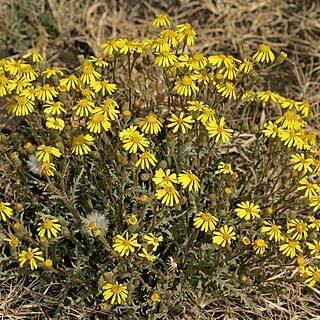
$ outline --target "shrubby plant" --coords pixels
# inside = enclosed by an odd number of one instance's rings
[[[170,319],[184,316],[211,317],[210,307],[217,299],[226,303],[231,296],[240,297],[248,308],[254,308],[249,297],[259,288],[270,289],[270,284],[304,282],[309,286],[316,286],[320,279],[319,259],[320,255],[319,228],[320,188],[318,184],[320,169],[315,133],[307,124],[312,115],[307,99],[295,100],[270,90],[272,81],[267,73],[286,58],[285,52],[275,53],[267,43],[251,50],[244,44],[238,55],[215,54],[207,56],[200,52],[191,52],[197,33],[188,22],[174,27],[166,15],[158,14],[149,29],[150,36],[142,42],[123,38],[110,40],[101,45],[103,57],[79,57],[79,66],[73,70],[57,66],[49,66],[38,51],[32,50],[20,59],[0,59],[0,94],[9,114],[20,119],[19,126],[9,135],[1,134],[2,156],[12,169],[8,174],[12,189],[3,191],[0,207],[3,270],[9,277],[26,274],[45,283],[53,281],[64,286],[64,303],[90,307],[112,319],[131,318]]]

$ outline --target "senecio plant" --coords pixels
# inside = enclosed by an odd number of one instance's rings
[[[149,29],[149,38],[141,42],[123,38],[108,40],[102,45],[103,57],[79,57],[79,66],[73,70],[46,64],[41,54],[34,49],[20,59],[0,59],[0,95],[8,113],[19,120],[19,124],[10,135],[1,134],[1,157],[11,165],[7,178],[12,182],[0,198],[1,238],[5,244],[2,251],[2,262],[9,275],[26,274],[41,277],[41,281],[60,283],[69,301],[105,313],[116,319],[121,315],[132,319],[147,315],[153,319],[170,319],[184,315],[209,315],[209,310],[216,300],[226,305],[230,296],[236,295],[246,302],[251,293],[278,283],[304,282],[308,286],[317,286],[320,281],[320,221],[317,215],[320,205],[320,166],[315,133],[307,122],[312,116],[308,101],[301,97],[298,101],[269,90],[268,71],[283,62],[286,56],[285,52],[275,53],[267,43],[251,50],[245,45],[236,57],[219,53],[207,56],[200,52],[191,52],[197,34],[189,23],[173,26],[166,15],[158,14]]]

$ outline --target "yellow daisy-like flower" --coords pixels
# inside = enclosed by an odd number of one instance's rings
[[[307,230],[308,232],[308,225],[304,221],[297,219],[291,219],[288,224],[289,228],[287,232],[288,234],[292,233],[294,234],[290,237],[294,240],[301,240],[303,237],[304,241],[306,239],[308,235]]]
[[[253,245],[253,250],[254,250],[256,254],[263,255],[265,251],[268,246],[264,239],[260,239],[260,238],[256,240],[255,240],[252,245]]]
[[[102,92],[100,93],[104,96],[108,93],[110,96],[116,89],[116,84],[110,84],[108,80],[104,80],[100,81],[96,80],[98,81],[93,81],[90,83],[90,87],[96,92],[94,93]]]
[[[112,40],[108,40],[103,44],[99,47],[103,49],[103,54],[107,55],[111,55],[115,52],[118,52],[119,48],[117,44],[117,41],[119,40],[113,39]]]
[[[223,84],[218,84],[217,87],[218,91],[222,96],[227,98],[231,100],[235,100],[237,97],[235,90],[235,85],[230,82],[226,82]]]
[[[310,251],[311,249],[310,254],[312,255],[319,254],[320,252],[320,241],[318,240],[313,240],[313,243],[309,242],[306,243],[306,244]]]
[[[172,128],[173,126],[173,133],[175,133],[180,129],[183,134],[187,133],[186,132],[186,129],[191,129],[192,127],[191,123],[193,123],[196,121],[190,116],[184,117],[184,112],[180,112],[179,117],[177,115],[173,114],[171,116],[169,119],[169,120],[171,123],[167,125],[168,128]]]
[[[124,149],[130,153],[137,153],[138,149],[144,152],[146,148],[150,145],[150,141],[149,141],[144,137],[144,133],[140,133],[136,130],[137,126],[132,126],[128,129],[125,129],[121,131],[119,135],[121,140],[122,140]]]
[[[96,80],[101,78],[101,74],[97,72],[89,61],[85,61],[82,67],[81,66],[82,72],[82,73],[80,77],[80,81],[84,84],[89,84],[89,85]]]
[[[215,137],[215,142],[217,142],[221,139],[224,142],[226,142],[230,140],[232,136],[231,133],[235,132],[234,131],[233,129],[226,128],[224,127],[225,123],[225,121],[224,117],[222,117],[219,122],[214,121],[210,121],[206,124],[206,128],[209,134],[209,137]]]
[[[0,220],[6,221],[7,217],[9,218],[13,215],[13,211],[11,207],[10,209],[10,203],[1,201],[0,204]]]
[[[277,124],[276,124],[271,121],[267,121],[269,122],[264,124],[265,129],[261,131],[268,137],[275,138],[281,131],[282,133],[282,128],[278,128]]]
[[[65,125],[64,120],[60,119],[61,118],[48,117],[46,121],[46,127],[50,129],[53,129],[61,131],[63,130]]]
[[[208,60],[204,55],[203,53],[199,52],[195,54],[194,55],[193,57],[194,61],[195,69],[199,70],[203,69],[207,66],[208,62]]]
[[[114,120],[118,118],[118,114],[121,112],[116,108],[120,106],[118,104],[114,99],[110,98],[106,98],[102,103],[102,104],[92,110],[92,113],[105,114],[109,119]]]
[[[34,70],[33,69],[31,65],[27,64],[22,64],[17,75],[17,78],[20,79],[27,80],[31,82],[32,81],[36,80],[36,79],[38,76],[37,72]]]
[[[56,168],[54,164],[52,163],[46,162],[42,162],[41,166],[40,167],[42,171],[43,171],[46,176],[54,176],[54,172],[56,171]]]
[[[215,171],[216,174],[221,174],[219,173],[226,174],[231,174],[231,175],[235,172],[232,169],[232,167],[230,163],[225,163],[221,161],[222,162],[219,162],[218,166],[218,170]]]
[[[305,197],[310,198],[314,196],[317,196],[320,192],[320,188],[318,184],[309,182],[307,178],[305,177],[299,181],[300,186],[296,189],[299,190],[305,190]]]
[[[134,234],[129,240],[129,234],[127,231],[124,239],[124,237],[120,235],[116,235],[113,240],[114,240],[114,244],[112,246],[116,252],[117,252],[121,255],[119,256],[124,256],[124,255],[128,256],[130,253],[135,251],[135,247],[141,247],[141,245],[137,242],[136,238],[138,237],[138,234]]]
[[[177,31],[169,29],[166,29],[161,31],[161,36],[163,36],[170,47],[174,48],[178,46],[179,42],[178,44],[177,35],[178,35]]]
[[[197,120],[203,122],[201,123],[206,123],[210,121],[212,121],[216,122],[215,114],[216,112],[215,110],[209,107],[205,107],[201,110],[201,114],[197,117]]]
[[[12,234],[13,233],[9,232],[7,237],[3,239],[4,241],[8,242],[8,244],[12,247],[17,247],[19,245],[20,239]]]
[[[108,119],[108,117],[104,114],[97,113],[90,116],[88,123],[87,121],[87,127],[90,132],[95,133],[101,133],[102,129],[103,129],[106,131],[108,131],[111,126],[111,124]]]
[[[188,190],[189,192],[193,190],[197,193],[200,187],[199,178],[194,174],[193,174],[191,170],[187,171],[183,170],[184,173],[180,173],[178,177],[179,184],[180,183],[181,183],[183,188],[188,188]]]
[[[258,62],[264,62],[268,63],[271,61],[272,63],[275,59],[274,53],[271,51],[271,47],[269,45],[265,44],[261,44],[259,47],[258,51],[253,55],[253,59],[254,59]]]
[[[311,266],[310,265],[306,271],[307,275],[307,280],[306,278],[305,283],[309,285],[311,287],[315,286],[315,284],[320,282],[320,268],[317,267],[315,268]]]
[[[18,94],[22,93],[27,87],[31,86],[31,84],[28,80],[24,79],[14,79],[9,81],[6,77],[2,76],[1,78],[0,76],[0,96],[3,96],[7,94],[6,91],[8,91],[8,93],[15,91]],[[7,86],[6,84],[7,82]]]
[[[143,169],[149,169],[151,164],[151,166],[155,166],[157,162],[157,159],[156,159],[154,154],[148,151],[146,151],[139,155],[139,159],[138,160],[135,164],[136,167],[140,167],[139,166]]]
[[[291,156],[290,163],[292,163],[294,164],[293,169],[299,171],[299,172],[303,171],[306,174],[308,171],[311,172],[313,171],[311,166],[313,163],[313,158],[305,158],[305,154],[303,153],[299,153],[301,154],[294,154]]]
[[[76,111],[76,115],[81,116],[79,117],[88,116],[94,109],[94,102],[87,99],[80,99],[75,106],[72,107],[72,110]]]
[[[160,169],[156,170],[154,177],[152,179],[155,183],[156,184],[160,186],[168,185],[172,185],[172,183],[179,183],[179,182],[175,173],[171,173],[171,170],[167,168],[165,172],[161,167]]]
[[[277,225],[276,226],[275,221],[270,222],[268,221],[263,221],[264,226],[261,228],[261,232],[263,232],[267,233],[268,236],[269,234],[269,240],[273,240],[273,238],[275,242],[279,242],[282,238],[281,232],[282,226]]]
[[[59,222],[59,219],[57,218],[51,219],[47,218],[43,218],[43,221],[38,223],[38,227],[39,226],[37,229],[39,237],[46,237],[50,239],[53,235],[53,237],[57,237],[58,232],[61,231],[61,225],[57,222]]]
[[[23,96],[17,96],[19,97],[14,97],[12,101],[7,109],[9,113],[14,114],[17,116],[24,116],[28,115],[34,111],[34,101],[28,99],[27,97]]]
[[[20,267],[21,267],[27,262],[29,263],[31,270],[37,269],[38,268],[37,263],[39,261],[44,261],[44,258],[42,257],[42,253],[43,252],[39,251],[39,248],[35,248],[33,249],[29,247],[27,251],[23,250],[22,251],[19,255],[19,259],[18,260],[20,263]]]
[[[57,115],[55,114],[59,115],[62,113],[66,113],[66,109],[64,107],[63,103],[59,101],[58,102],[48,101],[42,106],[47,108],[44,109],[44,113],[48,114]]]
[[[216,67],[221,68],[221,66],[226,67],[230,66],[231,65],[236,61],[238,62],[239,60],[234,59],[232,56],[227,56],[223,54],[218,54],[220,55],[213,55],[208,57],[208,62],[214,66],[218,66]]]
[[[257,93],[257,100],[258,100],[262,101],[267,102],[271,100],[275,102],[278,102],[281,98],[281,96],[280,95],[269,90],[265,91],[261,91]]]
[[[161,302],[160,296],[156,293],[152,293],[151,297],[150,298],[154,305],[155,304],[159,302]]]
[[[282,129],[280,133],[279,131],[279,138],[285,143],[283,144],[289,148],[294,147],[301,150],[303,147],[304,143],[301,137],[301,133],[297,132],[294,131],[296,130],[286,130]]]
[[[68,91],[70,91],[71,89],[75,90],[78,85],[78,81],[79,81],[77,77],[73,74],[72,74],[65,78],[64,78],[59,81],[59,85],[67,88],[65,89]]]
[[[157,64],[159,66],[164,68],[167,67],[167,68],[173,65],[174,65],[174,63],[178,61],[177,58],[177,57],[173,52],[168,50],[169,51],[164,51],[155,53],[156,56],[155,60],[155,64]]]
[[[308,228],[312,228],[316,230],[316,231],[320,231],[320,220],[315,218],[314,216],[310,216],[308,217],[308,221],[310,224],[309,223]],[[319,205],[320,207],[320,204]]]
[[[41,73],[47,77],[45,78],[51,78],[53,76],[57,76],[57,75],[61,76],[65,75],[64,74],[63,70],[67,70],[65,68],[61,68],[61,67],[54,66],[54,67],[46,69],[46,70]]]
[[[229,244],[231,244],[231,241],[236,239],[235,235],[237,234],[232,230],[234,230],[233,226],[229,226],[225,225],[218,230],[220,231],[215,231],[214,230],[212,239],[214,243],[223,247],[224,247]]]
[[[305,117],[308,117],[310,110],[310,105],[308,100],[304,100],[304,101],[297,103],[297,110],[302,113]]]
[[[254,63],[249,60],[245,58],[241,65],[239,66],[239,70],[244,72],[245,74],[249,74],[253,67],[254,67]]]
[[[189,111],[202,111],[204,108],[209,107],[209,106],[202,101],[193,100],[191,101],[187,101],[188,106],[187,109]],[[213,110],[212,108],[211,110]]]
[[[148,235],[145,235],[144,238],[147,242],[148,244],[153,246],[153,251],[156,251],[158,247],[163,240],[163,236],[156,237],[153,233],[148,233]]]
[[[195,69],[196,68],[195,63],[195,61],[193,57],[191,57],[187,54],[183,54],[178,57],[180,67],[185,67],[189,69],[191,71]]]
[[[259,212],[261,211],[259,205],[255,205],[255,204],[248,201],[246,201],[236,205],[239,207],[235,209],[235,213],[236,212],[238,217],[243,218],[246,220],[254,219],[256,218],[260,218]]]
[[[150,134],[154,134],[156,135],[161,131],[162,123],[157,119],[156,115],[152,113],[152,114],[147,115],[139,124],[139,126],[141,129],[141,131],[147,134],[150,132]]]
[[[281,253],[287,256],[291,256],[289,257],[292,258],[296,256],[296,251],[302,252],[301,246],[300,245],[298,241],[290,239],[286,239],[286,243],[280,245],[279,250],[283,252]]]
[[[58,92],[56,91],[54,87],[53,87],[48,84],[45,85],[41,87],[40,86],[35,89],[36,91],[35,96],[41,101],[53,101],[54,97],[56,97],[58,96]]]
[[[123,302],[127,299],[128,293],[127,286],[120,284],[116,281],[115,284],[108,283],[101,288],[106,291],[103,292],[103,296],[106,301],[110,299],[111,297],[111,304],[113,304],[116,302],[119,304]]]
[[[199,89],[193,81],[190,76],[184,76],[182,80],[179,80],[175,82],[175,86],[174,88],[177,92],[179,95],[186,96],[190,96],[195,93],[199,91]]]
[[[161,186],[163,188],[158,190],[157,189],[156,194],[155,193],[157,199],[160,200],[162,199],[161,203],[166,205],[168,206],[172,206],[179,203],[179,197],[180,197],[179,193],[174,187],[172,184],[165,184]]]
[[[178,32],[177,38],[178,42],[181,42],[185,40],[186,38],[186,45],[189,46],[193,45],[196,37],[196,33],[189,23],[184,23],[186,24],[181,24],[177,26],[177,34]]]
[[[39,161],[47,162],[51,162],[51,156],[53,156],[59,158],[61,155],[61,153],[59,149],[51,146],[41,145],[37,148],[36,156]]]
[[[121,53],[125,54],[125,55],[129,53],[129,54],[133,54],[134,52],[141,53],[143,48],[142,44],[138,42],[135,40],[130,40],[122,38],[121,38],[117,41],[117,45],[120,50],[118,51]]]
[[[214,231],[216,228],[217,222],[220,220],[209,212],[200,212],[198,213],[197,213],[194,219],[194,226],[202,231],[208,232],[209,231]]]
[[[37,50],[33,49],[28,53],[23,55],[24,60],[25,59],[29,58],[33,61],[31,62],[43,62],[44,60],[43,56],[37,51]]]
[[[138,253],[138,257],[139,256],[143,258],[146,258],[148,261],[152,261],[156,260],[156,256],[148,253],[146,249],[144,248],[142,248],[143,253]]]
[[[152,24],[159,27],[170,26],[171,26],[171,23],[167,15],[168,14],[162,14],[158,13],[157,15],[156,13],[156,17],[152,22]]]
[[[87,134],[81,134],[73,138],[72,143],[72,147],[71,152],[77,155],[80,155],[87,154],[92,151],[91,150],[90,146],[93,145],[94,145],[94,139],[91,135]]]

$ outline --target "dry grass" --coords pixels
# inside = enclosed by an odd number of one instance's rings
[[[15,56],[19,51],[19,44],[28,39],[31,45],[39,48],[49,61],[63,63],[72,67],[77,53],[100,55],[99,45],[107,38],[123,36],[130,38],[138,38],[148,34],[147,24],[153,17],[155,12],[167,12],[175,23],[190,22],[197,32],[198,36],[194,50],[209,53],[224,51],[233,53],[238,52],[242,44],[246,43],[252,48],[263,42],[269,42],[276,51],[284,51],[288,53],[287,62],[271,74],[272,82],[277,84],[272,89],[297,99],[309,98],[314,111],[313,126],[319,131],[320,102],[320,3],[316,0],[169,0],[136,1],[122,0],[0,0],[0,19],[1,23],[0,36],[0,56]],[[318,306],[320,302],[320,292],[315,289],[309,289],[300,284],[290,285],[280,283],[278,289],[279,294],[275,297],[263,292],[255,293],[252,300],[256,308],[261,312],[260,316],[247,310],[239,299],[230,298],[227,307],[216,300],[206,306],[206,313],[202,311],[203,302],[195,301],[194,312],[199,315],[199,319],[212,319],[208,314],[215,314],[215,319],[272,319],[313,320],[320,319]],[[83,310],[76,307],[62,307],[64,289],[58,284],[50,284],[39,286],[38,279],[28,283],[26,279],[14,280],[3,281],[0,287],[0,311],[1,319],[19,320],[52,319],[50,315],[62,311],[64,320],[79,319],[106,319],[107,316],[90,309]],[[29,20],[21,20],[21,8],[28,14]],[[192,319],[186,315],[183,319]],[[266,87],[272,86],[266,82]]]

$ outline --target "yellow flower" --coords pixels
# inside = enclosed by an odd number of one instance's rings
[[[156,53],[155,52],[156,57],[155,60],[155,64],[156,64],[161,67],[167,67],[167,68],[173,65],[174,65],[175,62],[177,62],[177,58],[175,54],[171,51],[164,51]]]
[[[58,92],[56,91],[54,87],[50,86],[49,84],[45,84],[45,85],[41,87],[41,86],[36,87],[36,91],[35,96],[41,101],[51,101],[56,97],[58,96]]]
[[[64,74],[65,73],[61,70],[66,70],[65,68],[61,68],[61,67],[54,66],[54,67],[46,69],[46,70],[41,73],[47,77],[45,78],[51,78],[49,77],[60,75],[58,76],[63,76]]]
[[[115,284],[108,283],[101,288],[106,291],[103,292],[104,299],[107,301],[111,298],[111,304],[113,304],[116,302],[119,304],[127,299],[128,293],[127,286],[120,284],[116,281]]]
[[[45,259],[43,263],[43,266],[44,264],[45,268],[49,268],[48,269],[52,267],[53,265],[53,261],[50,259]]]
[[[173,47],[173,48],[178,46],[178,42],[177,37],[178,34],[177,31],[169,29],[168,29],[161,31],[161,36],[164,37],[169,46],[169,47]]]
[[[199,230],[207,232],[210,231],[214,231],[216,228],[217,222],[220,220],[211,214],[212,213],[206,212],[201,212],[197,213],[194,219],[194,226],[197,228],[202,228]]]
[[[254,59],[258,62],[263,62],[265,61],[266,63],[273,62],[275,58],[275,57],[269,45],[265,44],[261,44],[259,47],[258,51],[253,55],[253,59]]]
[[[94,138],[90,135],[89,134],[83,135],[85,134],[81,134],[73,138],[71,152],[77,154],[75,155],[80,155],[87,154],[92,151],[91,150],[90,146],[93,145]]]
[[[133,247],[141,247],[141,245],[137,242],[136,238],[138,237],[138,234],[134,234],[129,240],[129,234],[127,231],[124,239],[124,237],[120,235],[116,235],[113,240],[114,240],[114,244],[112,246],[116,252],[119,252],[120,256],[124,256],[125,255],[127,256],[131,253],[129,252],[134,252],[135,248]]]
[[[154,261],[156,258],[157,257],[153,255],[148,253],[146,249],[144,248],[142,248],[143,253],[138,253],[138,257],[139,256],[143,258],[145,258],[149,261]]]
[[[162,14],[158,13],[157,15],[156,13],[156,17],[152,22],[152,24],[159,27],[170,26],[171,26],[171,23],[167,15],[168,14]]]
[[[47,162],[42,162],[41,166],[40,167],[42,171],[43,171],[46,176],[54,176],[54,172],[56,171],[55,165],[53,163]]]
[[[223,84],[218,84],[217,87],[218,91],[222,96],[227,98],[231,100],[233,99],[234,101],[237,97],[235,91],[235,85],[230,82],[226,82]]]
[[[170,174],[170,169],[166,169],[166,171],[165,171],[161,168],[157,170],[156,171],[154,176],[152,179],[155,183],[156,184],[161,186],[168,185],[172,185],[172,183],[179,183],[177,177],[175,173]]]
[[[32,81],[36,80],[36,79],[38,76],[37,72],[34,70],[33,69],[31,65],[27,64],[22,64],[24,65],[21,65],[20,69],[17,75],[17,78],[20,79],[27,80],[31,82]]]
[[[148,233],[148,235],[145,235],[144,238],[147,242],[148,244],[153,246],[153,251],[156,251],[161,241],[162,243],[163,239],[163,236],[156,237],[153,233]]]
[[[19,245],[20,239],[12,234],[10,231],[8,234],[8,237],[4,238],[3,240],[8,242],[11,247],[17,247]]]
[[[189,106],[187,108],[188,111],[201,111],[205,108],[209,106],[202,101],[193,100],[191,101],[187,101],[187,103]]]
[[[313,228],[317,231],[320,231],[320,220],[315,218],[314,216],[310,216],[309,215],[308,220],[311,223],[308,226],[308,228]],[[319,202],[319,206],[320,208],[320,204]]]
[[[307,274],[308,278],[305,281],[305,283],[309,285],[311,287],[313,287],[315,284],[320,282],[320,269],[317,267],[315,268],[311,266],[309,266],[307,270]]]
[[[290,110],[294,108],[297,109],[298,109],[298,102],[297,102],[294,100],[289,98],[281,97],[280,97],[278,101],[282,107],[282,108],[286,109],[286,108],[290,109]]]
[[[298,241],[290,239],[286,239],[286,243],[281,245],[279,248],[279,250],[283,252],[281,253],[287,256],[291,256],[289,257],[292,258],[296,256],[296,251],[302,252],[301,246],[300,245]]]
[[[227,67],[233,64],[235,60],[237,62],[239,62],[240,61],[236,59],[231,56],[227,56],[223,54],[218,54],[220,55],[213,55],[208,57],[208,61],[214,66],[216,66],[219,68],[221,68],[222,64],[225,67]]]
[[[239,207],[235,209],[235,213],[236,212],[238,217],[243,218],[246,220],[254,219],[256,218],[260,218],[260,214],[259,216],[260,211],[261,211],[259,206],[249,202],[250,201],[241,202],[241,203],[236,205]]]
[[[0,220],[6,221],[7,217],[9,218],[13,215],[13,211],[11,207],[10,209],[10,203],[6,202],[4,202],[0,201]]]
[[[261,91],[257,93],[257,99],[261,101],[268,102],[270,100],[275,101],[273,102],[278,102],[281,98],[281,96],[280,95],[269,90],[265,91]]]
[[[55,129],[61,131],[62,131],[65,125],[64,120],[60,119],[61,118],[48,117],[46,121],[46,127],[51,129]]]
[[[189,46],[193,45],[196,37],[196,33],[189,23],[184,23],[186,24],[181,24],[177,26],[177,31],[178,33],[177,38],[178,42],[182,42],[186,37],[186,45]]]
[[[252,69],[254,65],[254,63],[249,60],[245,58],[241,65],[240,64],[239,70],[243,71],[246,74],[250,73],[250,72]]]
[[[214,244],[220,245],[223,247],[227,246],[226,245],[231,243],[231,241],[236,239],[235,235],[237,234],[232,230],[234,230],[233,226],[229,226],[225,225],[218,230],[220,231],[215,231],[214,230],[212,239]]]
[[[175,86],[174,89],[178,91],[176,92],[180,95],[186,96],[190,96],[195,93],[199,91],[199,89],[195,84],[191,78],[192,77],[186,76],[184,76],[182,80],[179,80],[175,82]]]
[[[109,119],[114,120],[117,118],[120,111],[115,108],[119,107],[118,103],[113,99],[112,98],[108,98],[104,100],[103,100],[102,104],[92,110],[92,113],[105,114]]]
[[[293,167],[293,169],[299,171],[299,172],[303,171],[306,174],[309,170],[309,172],[313,172],[312,171],[311,165],[313,164],[313,158],[309,158],[305,159],[305,154],[301,153],[299,154],[293,154],[291,157],[290,162],[295,164]]]
[[[83,117],[84,115],[87,116],[94,110],[94,102],[87,99],[80,99],[75,106],[72,107],[72,110],[76,111],[76,115]]]
[[[266,242],[265,241],[265,240],[258,238],[260,239],[255,240],[253,243],[253,248],[256,254],[260,254],[260,255],[264,254],[265,251],[268,246]]]
[[[24,116],[28,115],[34,111],[34,102],[26,97],[24,96],[16,96],[18,97],[14,97],[7,110],[8,110],[9,113],[14,114],[17,116]]]
[[[317,240],[313,240],[314,243],[308,242],[306,243],[307,247],[311,250],[310,254],[313,255],[320,253],[320,242]]]
[[[219,162],[218,166],[218,170],[215,171],[216,174],[222,173],[225,174],[232,174],[235,172],[232,169],[232,168],[231,164],[227,163],[225,163],[221,161],[222,162]]]
[[[87,127],[90,132],[97,133],[101,133],[102,129],[102,128],[106,131],[108,131],[111,126],[111,124],[108,120],[108,117],[104,114],[97,113],[90,116],[88,123],[87,121]]]
[[[119,136],[123,143],[123,145],[124,149],[130,153],[137,153],[138,149],[144,152],[146,147],[150,146],[150,141],[149,141],[144,137],[144,133],[140,133],[136,131],[137,127],[132,125],[129,129],[125,129],[120,132]]]
[[[78,85],[78,79],[73,73],[66,78],[64,78],[59,81],[59,85],[62,86],[66,87],[67,91],[70,91],[71,89],[75,90]]]
[[[43,218],[43,221],[38,223],[38,227],[39,226],[37,229],[39,237],[46,237],[50,239],[53,235],[53,237],[57,237],[57,234],[60,230],[61,232],[61,225],[57,222],[59,222],[59,219],[57,218],[51,219],[47,218]]]
[[[152,293],[151,298],[152,302],[155,304],[159,302],[161,302],[160,296],[156,293]]]
[[[96,80],[98,81],[91,81],[90,86],[96,93],[101,92],[101,93],[104,97],[107,93],[110,95],[116,90],[116,84],[110,84],[108,80],[104,80],[100,81]]]
[[[31,84],[28,80],[24,79],[14,79],[9,81],[3,76],[1,77],[0,78],[0,97],[1,95],[5,95],[7,94],[6,91],[8,91],[8,93],[15,91],[18,94],[22,93],[26,88],[31,86]],[[6,82],[8,82],[7,85],[6,84],[5,86]],[[2,82],[2,87],[1,85]]]
[[[233,63],[220,70],[221,73],[223,73],[223,78],[225,79],[232,80],[236,78],[238,69],[237,68],[235,64],[236,63]]]
[[[184,134],[186,133],[186,129],[191,129],[192,127],[191,123],[193,123],[196,121],[194,120],[193,120],[192,116],[188,116],[184,118],[184,112],[179,113],[179,117],[174,114],[172,114],[168,121],[173,122],[167,125],[169,129],[170,128],[174,127],[173,129],[173,133],[175,133],[180,129],[182,130],[180,131]]]
[[[172,206],[175,204],[173,203],[178,204],[179,202],[179,197],[180,197],[179,193],[174,187],[172,184],[164,184],[163,186],[162,184],[162,189],[157,190],[155,195],[158,200],[162,199],[161,203],[166,205],[168,206]]]
[[[269,240],[275,240],[275,242],[279,242],[282,238],[281,231],[282,227],[278,225],[275,224],[275,221],[270,222],[268,221],[263,221],[264,226],[261,228],[261,232],[263,232],[267,233],[268,236],[269,234]]]
[[[40,62],[44,61],[44,58],[43,57],[37,50],[33,49],[28,53],[23,55],[23,58],[26,59],[30,57],[33,62]]]
[[[301,240],[303,237],[304,241],[307,237],[308,235],[307,231],[308,229],[307,223],[303,222],[302,220],[296,219],[291,219],[288,224],[289,228],[292,228],[288,230],[287,233],[293,233],[293,235],[291,236],[293,240]]]
[[[310,198],[313,196],[317,196],[320,191],[320,188],[318,184],[313,183],[309,182],[307,178],[305,177],[299,181],[300,186],[296,189],[299,190],[305,190],[305,194],[304,192],[305,197]]]
[[[82,73],[80,77],[80,81],[84,84],[89,84],[89,85],[96,80],[101,78],[101,74],[94,70],[94,68],[90,62],[86,60],[81,68],[82,69]]]
[[[150,167],[150,165],[155,167],[157,160],[155,157],[155,155],[148,151],[146,151],[139,155],[139,159],[138,160],[135,164],[136,167],[141,166],[142,169],[146,169],[145,168],[149,169]]]
[[[117,44],[117,41],[119,40],[114,39],[112,40],[108,40],[103,44],[99,47],[103,49],[103,53],[106,54],[112,55],[114,51],[115,52],[118,52],[119,48]]]
[[[189,192],[193,190],[196,192],[198,192],[199,188],[200,188],[199,179],[195,174],[193,174],[191,170],[187,171],[183,170],[184,173],[180,173],[178,177],[178,181],[182,184],[183,188],[188,188]]]
[[[180,67],[185,67],[189,69],[191,71],[195,69],[196,68],[195,61],[193,57],[189,57],[189,55],[187,54],[183,54],[178,57]]]
[[[148,115],[139,123],[139,127],[141,128],[141,131],[147,134],[150,132],[150,134],[154,134],[157,135],[161,130],[162,124],[157,118],[155,114],[152,113]]]
[[[310,110],[310,105],[308,100],[303,100],[305,101],[299,102],[297,104],[297,110],[302,113],[305,117],[308,117]]]
[[[206,124],[206,128],[209,134],[209,137],[215,137],[215,142],[217,142],[221,139],[224,142],[226,142],[230,140],[232,136],[231,133],[235,131],[234,130],[227,128],[224,127],[225,123],[225,121],[224,117],[222,117],[219,122],[219,123],[215,121],[210,121]]]
[[[206,123],[210,121],[216,121],[215,114],[216,113],[215,110],[209,107],[205,107],[201,110],[201,114],[197,117],[197,120],[203,122],[201,123]]]
[[[199,70],[203,69],[207,66],[208,60],[203,54],[204,53],[195,53],[193,57],[194,61],[195,69]]]
[[[51,156],[54,156],[58,158],[61,156],[61,153],[58,148],[52,147],[53,146],[40,145],[37,149],[36,156],[39,161],[47,162],[51,162]]]
[[[31,270],[37,269],[37,262],[40,261],[44,261],[44,259],[42,256],[42,252],[38,250],[40,249],[38,248],[31,249],[29,246],[28,251],[22,250],[22,251],[19,255],[19,257],[18,261],[20,262],[20,267],[21,267],[27,262],[29,263]]]
[[[104,58],[97,57],[91,56],[90,57],[89,62],[93,62],[95,66],[99,67],[104,68],[108,67],[109,63],[106,61],[105,60],[109,59],[108,58],[107,56],[104,61],[104,59]]]
[[[120,38],[117,42],[116,44],[117,46],[120,50],[119,52],[125,54],[125,56],[128,52],[131,54],[135,53],[133,52],[141,53],[142,51],[142,44],[134,40],[133,41],[127,40],[129,39]]]
[[[57,102],[51,101],[47,101],[46,104],[43,105],[43,107],[47,107],[48,108],[44,109],[44,113],[49,114],[55,115],[55,114],[59,115],[62,113],[66,113],[66,109],[64,107],[63,103],[59,101]]]

